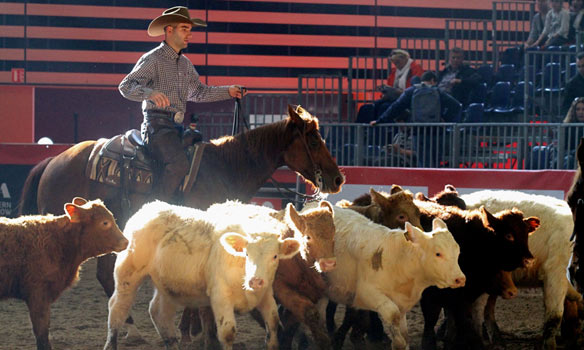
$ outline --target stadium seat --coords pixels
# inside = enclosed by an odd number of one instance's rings
[[[492,65],[484,64],[486,65],[481,65],[477,70],[477,72],[481,75],[482,79],[483,82],[487,84],[488,87],[492,86],[494,74],[493,67]]]
[[[561,71],[561,67],[559,63],[551,62],[545,65],[542,74],[542,82],[540,88],[537,89],[538,93],[544,92],[551,93],[559,93],[561,90],[561,80],[562,76]]]
[[[476,103],[485,103],[487,98],[487,84],[485,83],[481,83],[476,86],[476,87],[472,89],[469,95],[469,104]]]
[[[521,81],[517,83],[514,91],[511,103],[512,108],[513,112],[520,113],[524,113],[525,98],[524,93],[526,84],[527,86],[527,95],[533,97],[534,95],[534,87],[533,82],[529,81],[527,82]],[[528,98],[528,102],[530,101]]]
[[[498,69],[495,75],[495,82],[504,81],[509,82],[512,84],[514,84],[516,78],[515,73],[515,65],[511,64],[502,64]]]
[[[522,61],[521,63],[522,56],[521,49],[518,47],[509,47],[500,54],[500,61],[501,65],[511,64],[517,67],[521,66]]]
[[[512,112],[511,101],[511,84],[506,81],[498,81],[493,88],[490,100],[489,107],[484,111],[491,113],[508,113]]]
[[[483,123],[484,121],[484,104],[482,103],[471,103],[466,110],[466,115],[465,122],[468,123]]]

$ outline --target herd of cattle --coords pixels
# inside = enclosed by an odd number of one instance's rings
[[[545,321],[542,327],[543,349],[556,349],[556,336],[568,348],[581,349],[582,298],[565,275],[572,253],[571,237],[574,227],[572,213],[566,202],[549,197],[510,191],[482,191],[460,196],[451,185],[431,199],[394,185],[389,193],[370,192],[352,201],[342,201],[333,205],[326,201],[309,203],[299,212],[291,205],[280,211],[264,207],[229,201],[201,210],[155,201],[145,205],[129,219],[122,234],[113,216],[100,200],[88,201],[77,197],[64,206],[65,215],[25,216],[14,219],[0,218],[0,298],[19,298],[27,303],[38,349],[51,349],[49,338],[50,305],[77,279],[80,265],[91,257],[117,252],[115,270],[115,291],[109,302],[108,332],[104,349],[117,349],[119,332],[124,329],[139,286],[149,277],[155,289],[149,308],[152,321],[167,349],[177,349],[190,340],[188,329],[179,337],[175,324],[176,310],[183,307],[200,314],[206,347],[232,348],[236,335],[235,313],[251,312],[266,329],[267,349],[290,348],[299,323],[309,328],[314,346],[320,349],[340,349],[349,330],[356,348],[374,340],[385,341],[388,330],[392,349],[409,349],[406,315],[419,301],[425,318],[421,349],[437,349],[441,338],[445,349],[484,349],[502,341],[494,316],[496,297],[511,298],[517,295],[517,287],[543,287]],[[347,305],[345,318],[340,326],[334,324],[334,304]],[[440,333],[435,330],[442,310],[446,318]]]

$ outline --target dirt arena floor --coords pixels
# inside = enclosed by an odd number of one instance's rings
[[[102,349],[106,339],[107,321],[107,299],[95,277],[96,260],[92,259],[84,264],[79,283],[71,289],[65,292],[57,302],[52,305],[51,314],[51,341],[54,350],[91,350]],[[539,348],[543,318],[543,305],[541,291],[537,290],[521,290],[518,297],[509,301],[498,300],[497,309],[497,317],[501,330],[505,332],[506,350],[523,350]],[[12,300],[0,301],[0,350],[32,350],[36,349],[26,306],[22,301]],[[133,313],[137,326],[146,342],[129,344],[124,338],[120,340],[120,349],[147,350],[164,348],[150,320],[147,309],[152,290],[150,283],[146,282],[139,292]],[[265,332],[247,315],[242,315],[237,318],[238,331],[235,348],[248,350],[265,349],[264,342]],[[408,314],[409,331],[412,349],[419,349],[423,324],[420,308],[416,307]],[[194,338],[191,349],[202,349],[202,339]],[[347,339],[344,349],[354,349]],[[337,317],[343,316],[338,312]]]

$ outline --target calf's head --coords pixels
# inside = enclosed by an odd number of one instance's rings
[[[428,201],[432,202],[446,206],[454,206],[464,210],[466,208],[466,204],[462,198],[460,198],[459,194],[454,186],[447,184],[443,191],[439,192],[430,198],[426,197],[423,193],[420,192],[416,193],[415,198],[420,201]]]
[[[408,238],[416,248],[421,250],[421,263],[424,268],[425,275],[427,280],[431,285],[435,285],[440,288],[455,288],[465,286],[466,278],[458,263],[458,258],[460,254],[460,248],[449,231],[445,223],[441,219],[437,218],[432,221],[432,232],[425,232],[407,223],[405,224],[408,234]]]
[[[235,256],[245,257],[245,274],[243,284],[244,290],[253,290],[258,291],[270,285],[273,281],[276,270],[280,259],[288,259],[294,256],[299,250],[300,246],[300,242],[293,238],[288,238],[283,240],[277,235],[270,233],[259,233],[247,236],[232,232],[221,235],[220,242],[226,251]]]
[[[404,190],[399,185],[393,185],[390,194],[382,193],[378,192],[371,188],[370,193],[357,198],[352,204],[348,202],[344,201],[337,203],[338,206],[349,208],[356,211],[369,218],[374,222],[393,229],[400,228],[404,229],[406,221],[418,228],[422,228],[420,221],[420,209],[413,203],[414,196],[410,191]]]
[[[540,226],[540,220],[536,217],[532,217],[524,218],[523,213],[515,208],[499,212],[494,215],[490,213],[483,207],[481,207],[482,214],[485,227],[489,227],[494,231],[495,237],[495,247],[492,248],[497,252],[500,269],[508,271],[521,267],[526,267],[533,261],[533,256],[529,250],[528,243],[528,237]]]
[[[64,206],[65,213],[71,225],[78,228],[75,232],[79,232],[80,252],[83,257],[92,257],[107,254],[113,252],[119,252],[125,249],[129,242],[123,235],[116,223],[113,215],[100,200],[88,201],[79,197],[75,197],[71,203],[66,203]]]
[[[319,272],[325,272],[333,270],[336,266],[336,259],[334,256],[334,238],[335,230],[332,205],[326,201],[322,201],[317,208],[307,210],[300,214],[294,208],[292,204],[287,205],[285,219],[288,225],[294,232],[294,236],[301,244],[300,253],[303,259],[314,266]]]
[[[501,270],[496,273],[494,277],[490,287],[488,293],[492,295],[498,295],[505,299],[512,299],[518,294],[518,290],[512,278],[512,273],[508,271]]]

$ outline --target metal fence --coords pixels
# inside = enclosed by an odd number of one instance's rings
[[[298,103],[308,110],[314,115],[318,117],[321,122],[336,122],[349,121],[351,114],[343,107],[347,105],[343,92],[347,90],[346,78],[340,75],[300,75],[298,79]]]
[[[523,87],[515,90],[514,94],[523,94],[524,121],[534,121],[561,122],[565,116],[566,110],[562,108],[563,97],[562,92],[568,81],[577,74],[576,61],[576,52],[564,51],[527,51],[524,56],[523,68],[519,70],[518,80],[524,82]],[[518,86],[517,81],[512,81],[513,86]]]
[[[492,6],[492,23],[494,34],[492,46],[495,50],[495,54],[509,47],[514,47],[521,46],[528,38],[530,27],[530,22],[535,12],[535,2],[531,1],[493,1]],[[498,62],[498,56],[496,56],[493,62]]]
[[[378,88],[385,83],[390,71],[391,63],[388,57],[377,57],[351,56],[349,58],[347,92],[348,90],[348,117],[350,121],[354,121],[359,107],[364,103],[367,103],[380,98],[381,94]]]

